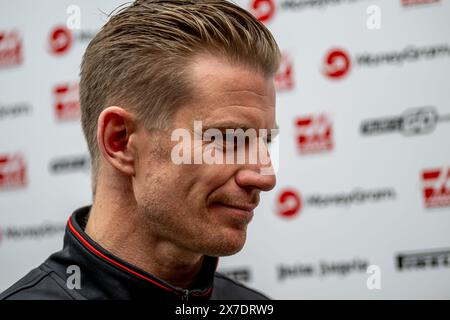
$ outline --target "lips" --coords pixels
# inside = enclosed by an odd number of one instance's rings
[[[253,212],[257,205],[249,203],[238,203],[240,204],[234,203],[232,204],[228,202],[215,202],[209,207],[212,209],[218,214],[228,221],[232,221],[233,225],[240,226],[247,225],[253,218],[254,213]]]
[[[231,204],[220,202],[219,204],[223,206],[244,211],[252,212],[257,206],[256,204]]]

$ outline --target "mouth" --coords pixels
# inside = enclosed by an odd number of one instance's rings
[[[233,220],[237,220],[241,222],[248,223],[252,220],[254,214],[254,210],[257,205],[251,204],[232,204],[220,202],[216,202],[211,205],[211,207],[217,210]]]

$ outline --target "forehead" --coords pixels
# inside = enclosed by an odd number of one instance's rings
[[[241,123],[245,126],[266,128],[274,126],[275,118],[275,91],[272,78],[268,78],[248,67],[244,67],[240,64],[232,64],[225,59],[221,59],[210,55],[203,55],[195,58],[188,68],[194,90],[192,94],[193,98],[191,102],[180,110],[179,116],[188,120],[201,120],[206,124],[220,124],[220,122],[233,123]]]

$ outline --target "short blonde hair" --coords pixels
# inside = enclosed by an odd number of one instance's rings
[[[178,105],[191,98],[192,89],[185,67],[193,56],[200,53],[210,53],[223,56],[234,62],[248,66],[268,77],[273,76],[279,67],[280,53],[275,40],[267,28],[244,9],[226,0],[138,0],[114,14],[90,43],[84,55],[81,67],[80,96],[82,128],[86,139],[92,162],[93,192],[95,196],[96,181],[100,154],[96,139],[97,123],[100,114],[107,106],[119,105],[132,112],[149,128],[165,126]]]

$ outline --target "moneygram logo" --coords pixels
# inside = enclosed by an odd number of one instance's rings
[[[287,218],[295,217],[296,215],[300,213],[302,207],[302,203],[301,198],[299,194],[296,190],[291,188],[292,189],[286,189],[281,192],[278,197],[277,208],[277,213],[281,216]]]
[[[329,50],[325,57],[324,62],[324,67],[323,72],[328,78],[333,79],[339,79],[345,76],[350,70],[351,65],[351,61],[349,55],[345,50],[338,48],[334,48]]]
[[[61,55],[65,54],[69,51],[73,44],[73,36],[71,31],[67,27],[63,26],[57,26],[52,30],[50,34],[49,41],[51,53],[57,55]]]
[[[323,68],[322,72],[328,79],[340,79],[347,75],[350,69],[369,67],[371,68],[378,67],[385,65],[402,66],[407,63],[411,63],[421,61],[428,61],[440,58],[450,58],[450,48],[449,44],[436,44],[438,45],[426,46],[420,46],[410,45],[401,50],[376,53],[369,53],[355,54],[353,58],[345,50],[338,48],[333,48],[326,53],[323,63]]]
[[[296,137],[298,149],[301,154],[307,154],[323,152],[332,150],[334,145],[333,140],[333,136],[332,123],[326,114],[320,114],[316,116],[305,116],[297,118],[295,122],[297,133]]]
[[[436,169],[423,170],[422,174],[423,189],[423,193],[424,207],[429,208],[446,207],[450,206],[450,168],[440,168]]]
[[[7,155],[0,155],[0,190],[12,189],[25,187],[27,184],[27,172],[26,163],[22,154],[18,153]]]
[[[392,188],[386,188],[366,190],[361,188],[357,188],[352,191],[333,194],[313,194],[307,195],[303,198],[297,190],[293,188],[286,188],[280,192],[277,199],[276,210],[277,215],[284,218],[291,218],[297,216],[303,209],[316,208],[321,209],[333,206],[345,206],[362,205],[366,203],[378,203],[378,202],[395,200],[396,196],[396,191]]]
[[[79,90],[78,83],[74,82],[59,84],[53,88],[54,106],[55,116],[58,121],[73,120],[78,120],[80,117]]]
[[[325,8],[333,5],[334,6],[347,3],[352,4],[363,0],[252,0],[250,6],[250,10],[257,19],[264,23],[270,22],[274,18],[276,11],[299,11],[309,9],[325,9]]]
[[[253,0],[251,4],[251,11],[254,16],[260,21],[264,23],[266,23],[274,16],[276,8],[275,4],[275,0]]]
[[[50,32],[48,40],[50,53],[56,56],[61,56],[67,54],[73,48],[74,44],[79,42],[86,43],[93,39],[95,35],[96,31],[74,31],[68,28],[64,25],[58,25],[53,28]]]
[[[17,66],[23,62],[22,41],[18,31],[0,31],[0,68],[5,68]]]
[[[423,106],[425,107],[411,108],[405,111],[402,115],[364,120],[361,125],[360,129],[361,135],[370,136],[399,132],[406,136],[412,136],[422,134],[428,134],[434,131],[438,123],[446,122],[450,121],[450,115],[439,115],[436,108],[432,106]]]
[[[280,69],[274,77],[275,87],[277,91],[288,91],[293,89],[295,85],[294,78],[293,60],[287,53],[283,53],[280,65]]]

